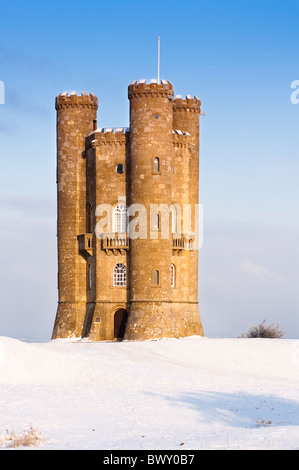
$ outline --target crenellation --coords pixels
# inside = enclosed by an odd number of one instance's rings
[[[201,102],[195,95],[193,99],[190,95],[186,95],[186,99],[182,99],[181,95],[176,95],[175,99],[173,101],[173,111],[176,112],[186,112],[201,113]]]
[[[172,140],[173,146],[178,147],[182,147],[191,148],[191,147],[193,144],[192,139],[190,133],[183,131],[178,130],[174,130],[173,133],[173,138]]]
[[[175,129],[171,132],[174,134],[176,134],[186,136],[190,136],[191,134],[189,132],[177,129]]]
[[[141,96],[157,97],[159,95],[163,95],[169,99],[173,99],[174,93],[173,86],[170,81],[163,80],[158,84],[156,79],[152,79],[149,84],[144,78],[137,83],[137,81],[135,81],[130,84],[128,88],[128,96],[130,100],[133,98]]]
[[[76,91],[72,91],[70,95],[66,92],[60,93],[56,98],[55,106],[56,110],[64,108],[73,107],[86,107],[92,109],[98,109],[98,98],[92,93],[89,94],[83,91],[81,95],[78,95]]]
[[[87,136],[86,141],[86,149],[92,147],[94,148],[103,145],[126,145],[129,137],[127,128],[101,128],[97,129]]]

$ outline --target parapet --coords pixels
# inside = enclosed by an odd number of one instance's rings
[[[201,102],[197,96],[193,96],[195,97],[193,99],[191,95],[186,95],[185,99],[183,99],[181,95],[176,95],[174,100],[173,101],[173,109],[175,112],[178,111],[186,111],[188,110],[192,112],[197,112],[201,114],[202,114],[201,107]]]
[[[87,136],[86,141],[86,149],[90,148],[94,148],[100,146],[113,146],[111,145],[117,146],[124,145],[127,143],[129,136],[129,128],[123,127],[125,128],[101,128],[97,129]]]
[[[156,79],[152,79],[148,84],[144,78],[138,82],[136,80],[130,83],[128,89],[128,98],[130,99],[144,95],[150,96],[154,96],[163,95],[172,100],[174,96],[174,89],[172,83],[163,79],[159,84]]]
[[[190,136],[191,134],[189,132],[176,129],[172,131],[173,134],[186,136]]]
[[[92,93],[89,94],[83,91],[79,96],[76,91],[72,91],[70,95],[66,92],[61,93],[56,97],[56,101],[55,106],[56,110],[64,108],[84,107],[96,110],[98,109],[98,98]]]
[[[189,148],[192,143],[192,139],[190,139],[191,135],[189,132],[181,130],[176,129],[172,131],[173,136],[172,137],[172,142],[174,147],[181,147],[179,148],[186,147],[184,148],[188,147]]]

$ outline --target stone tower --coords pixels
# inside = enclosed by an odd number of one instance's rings
[[[130,83],[128,90],[130,105],[130,128],[97,129],[97,98],[92,94],[61,94],[56,98],[57,120],[57,155],[59,304],[52,338],[71,337],[87,337],[91,340],[112,340],[117,339],[142,340],[155,338],[203,335],[198,306],[198,247],[196,242],[198,229],[196,210],[199,202],[199,117],[201,113],[201,103],[197,97],[174,98],[173,86],[168,80]]]
[[[56,320],[54,328],[53,337],[80,336],[85,316],[86,300],[86,262],[79,253],[77,235],[86,232],[86,174],[84,154],[86,136],[93,131],[93,123],[96,119],[98,100],[94,95],[85,93],[79,96],[73,91],[69,97],[67,93],[60,94],[56,99],[57,121],[57,211],[58,221],[57,228],[58,250],[58,278],[59,300]]]

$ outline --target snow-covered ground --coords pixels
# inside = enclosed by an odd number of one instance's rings
[[[177,449],[181,450],[200,449],[299,449],[299,340],[190,338],[140,342],[109,342],[93,343],[86,341],[58,340],[41,343],[26,343],[12,338],[0,337],[0,436],[8,432],[22,432],[31,426],[41,434],[43,441],[39,449],[143,449],[150,450]]]

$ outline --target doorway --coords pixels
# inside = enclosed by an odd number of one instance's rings
[[[128,314],[126,309],[122,308],[116,311],[114,315],[114,338],[118,340],[123,340],[124,338],[127,322],[128,318]]]

